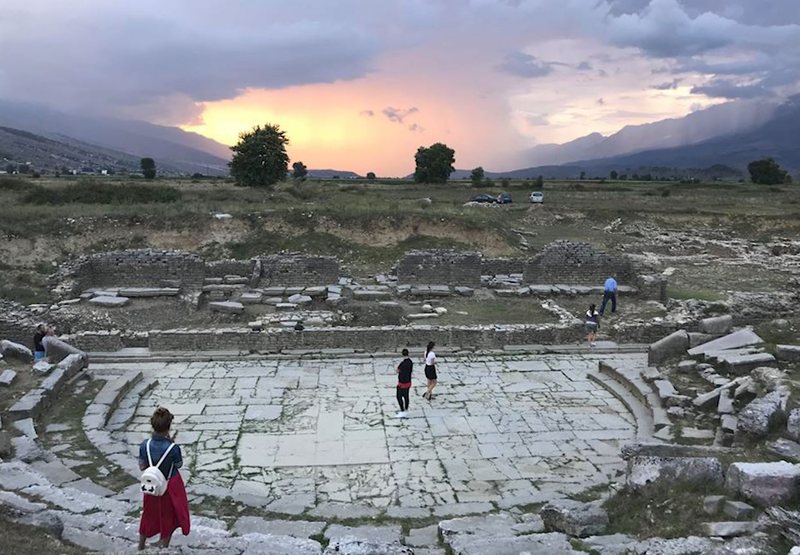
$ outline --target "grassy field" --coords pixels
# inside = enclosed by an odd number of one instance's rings
[[[66,178],[21,179],[0,176],[0,296],[27,302],[48,301],[46,277],[60,261],[84,254],[122,248],[174,248],[195,251],[209,259],[240,258],[285,250],[337,255],[355,277],[388,270],[405,251],[415,248],[477,249],[489,256],[526,256],[555,239],[587,240],[599,248],[674,257],[706,254],[705,267],[688,265],[670,279],[671,291],[678,298],[693,297],[717,299],[730,289],[761,290],[778,286],[785,276],[740,264],[733,276],[726,265],[733,253],[709,241],[769,241],[777,237],[796,237],[800,228],[800,187],[771,187],[732,183],[687,184],[647,182],[545,182],[545,204],[529,205],[530,183],[512,182],[503,189],[513,195],[515,203],[503,206],[464,206],[464,202],[477,193],[499,193],[501,188],[475,188],[465,182],[431,185],[334,180],[283,183],[271,189],[243,189],[223,180],[158,179],[149,184],[141,180]],[[663,245],[662,234],[686,235],[678,245]],[[231,214],[231,219],[214,218],[219,213]]]

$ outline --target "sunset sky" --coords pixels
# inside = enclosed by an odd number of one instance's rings
[[[4,0],[0,29],[0,98],[38,102],[63,110],[144,120],[194,131],[230,145],[253,124],[278,123],[289,134],[289,156],[310,166],[399,176],[413,171],[413,154],[419,146],[441,141],[455,149],[458,168],[506,169],[525,166],[524,151],[538,144],[567,141],[597,131],[608,135],[624,126],[681,116],[710,105],[737,99],[778,98],[800,91],[800,10],[794,0],[401,0],[189,0],[118,2],[83,0],[56,3],[44,0]]]

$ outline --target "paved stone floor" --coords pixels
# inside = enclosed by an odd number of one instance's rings
[[[450,506],[457,504],[494,503],[501,507],[525,504],[580,490],[614,476],[622,467],[618,447],[636,435],[633,418],[616,398],[586,378],[587,370],[596,369],[599,360],[610,359],[621,365],[646,365],[644,354],[488,357],[445,357],[440,364],[440,384],[432,401],[422,400],[424,376],[417,362],[408,419],[396,419],[394,359],[265,360],[257,362],[214,362],[154,365],[147,372],[157,377],[160,383],[142,399],[125,434],[133,451],[149,429],[149,417],[156,406],[165,405],[175,414],[176,440],[183,446],[191,483],[232,489],[234,495],[262,497],[268,510],[299,513],[318,506],[342,503],[374,509]]]

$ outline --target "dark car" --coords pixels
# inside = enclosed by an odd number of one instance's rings
[[[496,199],[496,202],[500,204],[504,204],[513,203],[512,198],[510,194],[505,192],[503,192],[498,195]]]
[[[469,202],[484,203],[497,203],[499,198],[492,195],[486,194],[480,194],[471,198]]]

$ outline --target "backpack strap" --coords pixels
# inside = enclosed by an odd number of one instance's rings
[[[156,466],[156,467],[160,467],[160,466],[165,460],[167,456],[175,445],[175,443],[171,443],[170,445],[160,459]]]
[[[149,466],[152,467],[153,465],[150,449],[151,438],[150,437],[147,441],[146,448]]]

